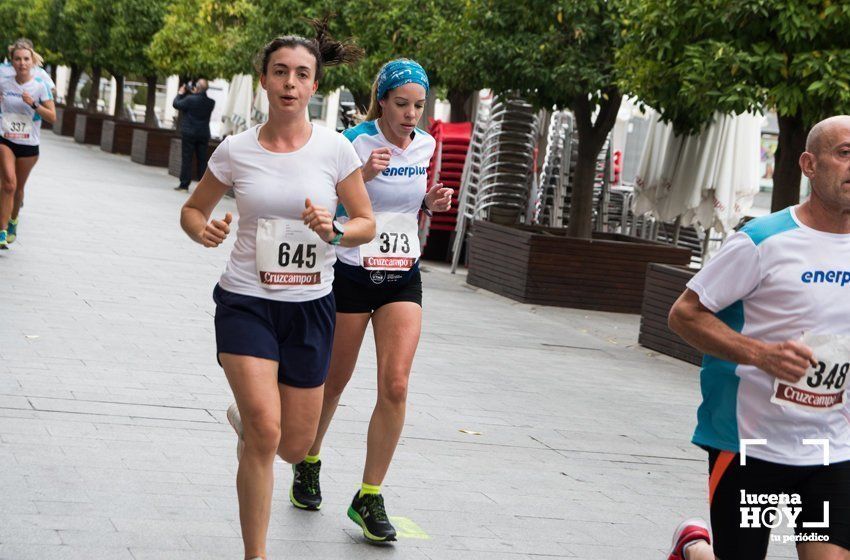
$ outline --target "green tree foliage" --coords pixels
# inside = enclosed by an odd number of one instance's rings
[[[0,21],[4,22],[0,30],[0,43],[5,56],[6,46],[10,44],[16,39],[27,34],[31,27],[27,25],[32,9],[25,3],[18,0],[0,0]]]
[[[415,59],[425,67],[433,84],[438,85],[439,81],[430,60],[425,59],[420,48],[422,38],[427,32],[422,27],[423,15],[431,14],[440,0],[425,0],[415,4],[410,0],[388,3],[375,0],[347,0],[342,2],[327,2],[323,9],[327,13],[334,13],[332,28],[336,37],[352,37],[365,51],[365,57],[360,63],[349,67],[330,70],[328,74],[330,87],[343,85],[351,91],[359,108],[363,111],[367,108],[373,82],[382,65],[393,59],[403,57]]]
[[[626,44],[619,54],[618,65],[622,70],[624,85],[655,109],[681,133],[694,132],[710,121],[714,112],[741,112],[746,110],[773,108],[779,117],[780,135],[774,179],[773,210],[779,210],[799,201],[800,172],[797,161],[804,148],[807,131],[816,122],[830,115],[850,112],[850,36],[846,31],[850,25],[850,3],[825,0],[629,0],[628,23],[625,32]]]
[[[124,77],[128,75],[144,76],[149,82],[155,83],[157,69],[150,58],[148,50],[153,37],[162,27],[167,4],[166,0],[114,0],[113,7],[115,14],[114,22],[109,30],[109,39],[105,49],[107,53],[107,67],[116,79],[117,90],[115,114],[122,115],[124,103]],[[148,96],[146,100],[146,122],[153,123],[153,101],[156,96]]]
[[[234,56],[239,47],[245,40],[245,22],[259,9],[249,0],[237,0],[230,2],[222,2],[215,0],[176,0],[169,5],[160,30],[155,34],[148,50],[148,55],[157,69],[164,74],[177,74],[190,77],[206,77],[229,76],[236,73],[244,73],[250,70],[250,60]]]
[[[76,60],[72,61],[91,70],[91,79],[92,85],[88,100],[88,110],[95,110],[99,94],[99,84],[102,70],[109,61],[109,33],[114,21],[115,13],[113,2],[102,0],[67,0],[63,8],[64,16],[71,26],[76,44]]]
[[[36,51],[44,57],[45,63],[57,65],[59,64],[74,65],[81,56],[73,25],[73,17],[65,11],[66,0],[35,0],[26,6],[28,8],[24,31],[24,35],[32,40]]]
[[[106,48],[109,65],[113,73],[129,74],[143,76],[156,74],[157,68],[148,55],[148,49],[154,36],[162,27],[168,0],[112,0],[115,17],[114,21],[108,32],[109,36]]]

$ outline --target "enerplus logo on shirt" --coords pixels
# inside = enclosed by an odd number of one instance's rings
[[[838,284],[842,287],[849,283],[850,283],[850,271],[842,270],[814,270],[802,272],[801,281],[807,284],[813,284],[823,283]]]
[[[421,166],[405,166],[401,167],[388,167],[387,169],[383,170],[381,174],[388,177],[396,176],[401,177],[410,177],[427,174],[427,167]]]

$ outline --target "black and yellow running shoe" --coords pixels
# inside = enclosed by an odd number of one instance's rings
[[[348,509],[348,517],[360,526],[366,538],[374,542],[387,542],[396,540],[396,532],[389,520],[386,512],[382,495],[378,494],[366,494],[361,497],[359,490],[355,495],[351,505]]]
[[[290,500],[293,505],[299,509],[312,510],[316,510],[320,509],[322,500],[319,479],[321,464],[320,460],[314,463],[309,463],[305,461],[292,465],[293,475],[293,480],[290,492]]]

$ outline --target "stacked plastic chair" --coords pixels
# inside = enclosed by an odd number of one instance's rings
[[[575,170],[578,152],[578,137],[572,114],[568,111],[557,111],[551,116],[547,149],[540,175],[533,223],[551,227],[563,227],[568,226],[573,187],[575,183]],[[610,230],[609,220],[617,222],[622,221],[623,196],[614,194],[612,199],[610,184],[611,164],[610,135],[597,157],[594,182],[593,203],[594,230]]]
[[[510,224],[524,222],[533,178],[535,153],[539,123],[538,113],[532,105],[519,98],[495,99],[491,107],[488,126],[481,149],[482,155],[481,168],[479,172],[474,214],[474,218],[501,223]]]
[[[462,178],[459,202],[459,209],[452,255],[452,271],[456,269],[465,237],[468,221],[478,219],[508,224],[525,222],[534,179],[535,156],[540,116],[532,105],[519,98],[511,97],[502,98],[480,99]]]
[[[577,150],[577,140],[572,113],[568,111],[554,111],[551,116],[549,124],[546,152],[541,170],[533,217],[533,223],[553,227],[559,227],[563,225],[564,221],[562,201],[566,198],[566,187],[570,183],[575,165],[575,158]]]
[[[444,187],[452,188],[454,192],[451,211],[443,213],[436,213],[430,218],[423,213],[420,223],[421,237],[424,247],[428,238],[437,232],[444,232],[446,241],[456,227],[461,180],[472,133],[472,123],[467,122],[457,123],[448,123],[437,120],[431,126],[429,132],[437,142],[435,152],[428,170],[428,182],[429,188],[437,183],[442,183]],[[444,255],[429,255],[433,258],[437,257],[444,258]]]

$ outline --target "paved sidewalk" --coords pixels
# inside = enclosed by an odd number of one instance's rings
[[[235,489],[235,437],[224,417],[231,395],[214,355],[211,292],[231,245],[210,251],[194,244],[178,228],[178,211],[186,195],[171,190],[178,182],[163,170],[145,167],[48,132],[28,189],[18,240],[0,261],[0,560],[165,560],[242,559]],[[535,560],[562,558],[635,560],[664,558],[672,530],[684,516],[705,515],[706,464],[703,452],[689,444],[699,397],[697,369],[636,346],[638,317],[521,305],[470,287],[440,264],[425,265],[425,322],[412,377],[408,423],[384,488],[390,514],[408,519],[407,536],[391,547],[368,546],[344,512],[359,481],[365,452],[365,431],[374,401],[374,347],[369,338],[323,451],[323,509],[317,513],[299,512],[288,504],[289,466],[278,463],[269,559]],[[791,545],[774,545],[770,557],[793,557]],[[236,208],[227,198],[215,214]]]

